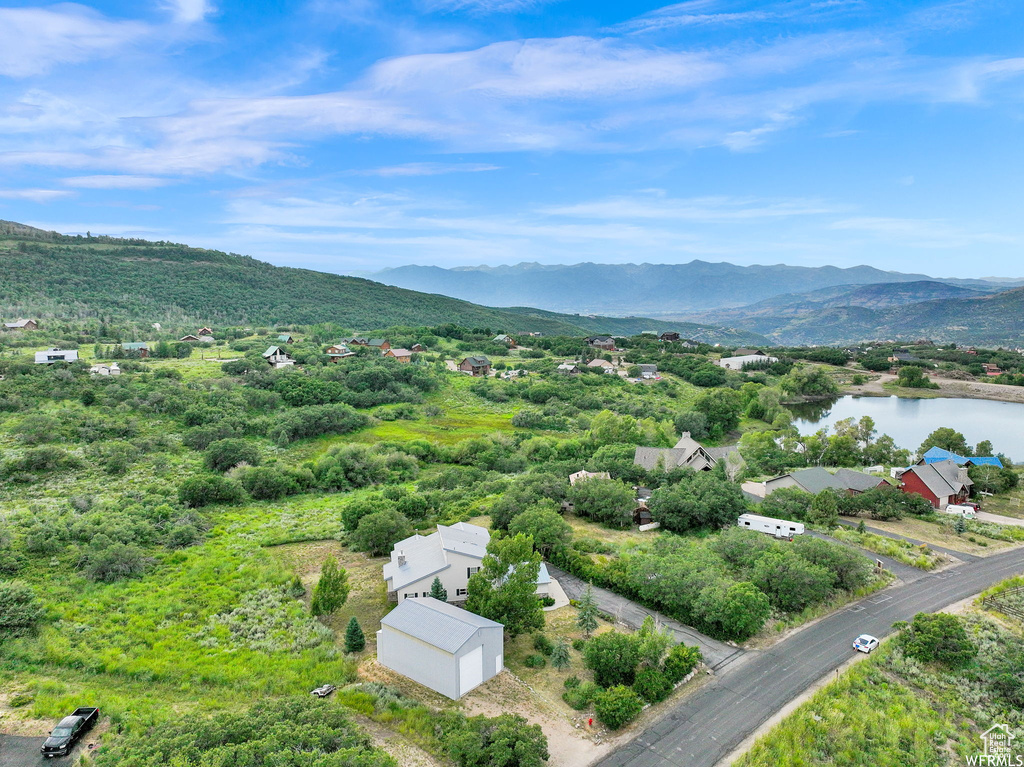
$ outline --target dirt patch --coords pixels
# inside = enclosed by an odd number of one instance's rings
[[[446,763],[439,760],[430,754],[407,740],[403,736],[364,716],[359,715],[354,716],[363,730],[368,733],[374,745],[390,754],[401,767],[446,767]]]
[[[884,374],[859,386],[850,385],[843,387],[843,393],[852,395],[901,396],[930,398],[935,397],[982,399],[1019,403],[1024,403],[1024,387],[1010,386],[979,381],[964,381],[933,376],[929,379],[938,385],[940,389],[903,389],[891,386],[898,378],[890,374]]]
[[[885,521],[871,520],[866,523],[870,526],[891,533],[922,541],[940,547],[978,556],[986,556],[1013,546],[1011,542],[992,539],[976,534],[968,534],[958,535],[947,527],[922,520],[908,517],[897,521]],[[968,535],[987,544],[983,546],[968,539]]]
[[[355,616],[363,630],[366,640],[366,647],[363,653],[368,655],[376,651],[376,635],[381,619],[393,606],[387,599],[386,585],[383,579],[382,566],[387,561],[385,557],[372,558],[360,552],[353,552],[334,539],[281,545],[267,549],[286,567],[299,576],[306,589],[305,601],[308,608],[314,587],[319,579],[323,562],[331,555],[347,573],[350,587],[350,593],[344,605],[331,615],[322,617],[322,621],[334,631],[339,645],[343,643],[345,629],[351,617]]]

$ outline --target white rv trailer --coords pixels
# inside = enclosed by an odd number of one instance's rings
[[[777,538],[790,538],[804,533],[804,525],[798,522],[767,517],[754,514],[747,513],[740,515],[737,523],[739,527],[769,534]]]

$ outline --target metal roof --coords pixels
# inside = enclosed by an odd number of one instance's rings
[[[1001,460],[997,457],[993,456],[974,456],[966,457],[938,447],[933,446],[926,451],[923,456],[924,463],[931,464],[948,459],[953,461],[959,465],[963,465],[969,462],[975,465],[993,465],[1002,468]]]
[[[905,471],[904,475],[912,472],[922,481],[935,496],[939,498],[957,494],[974,483],[969,479],[960,480],[960,468],[953,460],[947,459],[935,463],[912,466]]]
[[[381,620],[380,624],[411,636],[446,652],[454,654],[482,628],[496,628],[503,631],[503,625],[430,597],[404,599]]]

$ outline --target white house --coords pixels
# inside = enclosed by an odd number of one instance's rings
[[[73,362],[78,360],[78,350],[60,350],[55,347],[45,351],[35,352],[35,364],[52,364],[56,362]]]
[[[414,535],[395,544],[388,563],[383,565],[383,575],[387,585],[389,600],[400,602],[429,595],[434,579],[438,578],[446,591],[449,603],[461,603],[466,601],[469,576],[479,571],[490,539],[489,531],[476,525],[460,522],[450,526],[437,524],[437,531],[426,536]],[[548,596],[551,580],[545,565],[541,563],[537,592],[538,596]]]
[[[569,475],[568,478],[570,485],[574,485],[580,481],[594,478],[601,479],[611,479],[609,472],[591,472],[584,470],[582,470]]]
[[[267,362],[275,368],[280,368],[295,365],[293,358],[279,346],[270,346],[262,355]]]
[[[741,370],[745,364],[761,364],[778,362],[778,358],[773,357],[761,354],[746,355],[720,358],[716,363],[721,367],[733,370]]]
[[[109,365],[101,364],[94,365],[90,367],[89,371],[91,375],[110,376],[119,376],[122,372],[119,367],[118,363],[115,362]]]
[[[451,699],[458,699],[503,670],[503,625],[427,596],[404,600],[381,620],[381,628],[377,633],[377,657],[381,664]]]

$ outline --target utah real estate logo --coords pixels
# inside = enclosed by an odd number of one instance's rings
[[[967,756],[967,765],[981,767],[1024,767],[1024,754],[1015,753],[1013,742],[1016,737],[1010,730],[1009,726],[1005,724],[996,724],[981,735],[984,745],[984,753],[980,755]]]

